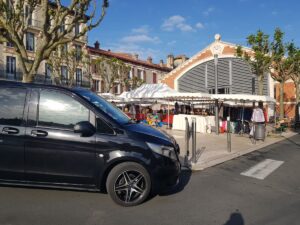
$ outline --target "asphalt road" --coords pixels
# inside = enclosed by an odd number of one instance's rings
[[[125,208],[117,206],[105,194],[77,191],[6,187],[0,187],[0,225],[7,225],[94,225],[99,224],[108,225],[112,224],[133,225],[163,225],[167,224],[198,225],[300,225],[300,134],[292,138],[247,155],[203,171],[192,173],[185,171],[182,177],[181,186],[171,192],[164,195],[154,197],[138,207]],[[242,176],[241,173],[265,159],[271,159],[285,161],[280,167],[263,180]]]

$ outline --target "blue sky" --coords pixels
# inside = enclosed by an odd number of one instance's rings
[[[280,27],[285,33],[286,41],[294,40],[299,47],[300,45],[300,21],[299,17],[300,7],[300,0],[294,0],[205,0],[110,0],[110,7],[108,8],[107,15],[102,24],[97,28],[89,33],[89,44],[92,45],[97,39],[101,44],[101,48],[119,52],[137,53],[144,59],[151,55],[156,63],[161,59],[165,60],[168,54],[185,54],[190,57],[198,52],[209,44],[214,40],[214,34],[218,33],[222,35],[222,40],[238,44],[246,45],[246,38],[249,34],[254,33],[259,29],[271,35],[276,27]]]

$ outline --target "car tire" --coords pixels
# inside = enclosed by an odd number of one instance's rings
[[[148,197],[150,193],[151,189],[151,179],[149,174],[147,170],[140,164],[133,162],[127,162],[116,165],[110,172],[107,178],[106,187],[108,193],[113,201],[118,204],[125,207],[138,205],[145,201]]]

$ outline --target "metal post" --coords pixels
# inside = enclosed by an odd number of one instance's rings
[[[167,128],[170,129],[170,123],[169,119],[170,115],[170,107],[169,98],[168,101],[168,124]]]
[[[216,135],[219,135],[219,113],[218,100],[215,100],[215,124],[216,132],[215,130]]]
[[[195,163],[197,162],[196,153],[196,118],[192,118],[192,162]]]
[[[218,56],[216,53],[214,56],[215,73],[215,94],[218,94]],[[215,130],[216,135],[219,135],[219,114],[218,101],[216,98],[215,103],[215,124],[216,132]]]
[[[189,147],[190,133],[190,129],[189,122],[187,117],[185,117],[185,134],[186,150],[186,155],[188,158],[189,154]]]
[[[230,152],[231,152],[231,138],[230,123],[230,117],[227,117],[227,151]]]

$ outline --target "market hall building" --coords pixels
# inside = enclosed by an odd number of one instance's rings
[[[161,82],[180,92],[190,92],[215,93],[215,63],[217,60],[218,88],[218,94],[258,94],[257,76],[252,73],[249,64],[236,56],[236,51],[237,45],[221,41],[221,37],[217,34],[215,37],[215,41],[211,44],[167,74]],[[274,82],[268,73],[264,79],[264,85],[263,94],[265,95],[274,97]],[[243,47],[244,51],[252,52],[250,48]]]

